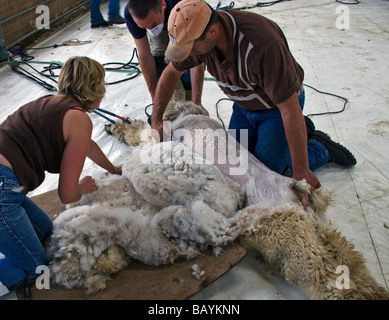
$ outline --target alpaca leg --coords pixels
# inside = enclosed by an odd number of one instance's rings
[[[329,288],[329,284],[335,283],[337,277],[336,268],[332,257],[323,245],[317,235],[313,221],[307,217],[306,213],[297,207],[293,208],[282,209],[275,209],[272,215],[261,222],[259,229],[252,234],[248,234],[240,237],[241,244],[249,248],[253,248],[259,251],[267,262],[278,269],[288,282],[299,287],[313,299],[342,299],[343,296],[339,289],[337,292]]]
[[[113,245],[106,249],[100,256],[92,267],[88,274],[86,278],[85,285],[88,294],[91,294],[101,290],[105,289],[106,285],[106,281],[109,280],[111,275],[116,273],[124,269],[128,266],[129,260],[125,252],[122,248],[117,245]]]
[[[328,252],[331,252],[335,259],[340,270],[346,270],[352,284],[353,285],[343,289],[350,299],[389,299],[389,294],[383,287],[379,285],[371,275],[365,264],[365,260],[360,253],[354,250],[354,245],[346,240],[340,233],[326,225],[320,223],[316,224],[317,232]]]

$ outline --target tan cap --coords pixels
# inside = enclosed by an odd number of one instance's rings
[[[193,47],[194,41],[201,36],[209,22],[212,12],[212,10],[206,2],[202,0],[183,0],[176,4],[172,10],[168,22],[168,29],[170,40],[169,44],[165,53],[165,55],[169,60],[176,61],[182,61],[188,57]]]

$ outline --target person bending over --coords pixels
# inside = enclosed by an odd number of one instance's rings
[[[47,263],[44,250],[41,243],[50,234],[52,223],[48,215],[27,196],[28,192],[34,190],[44,181],[45,171],[59,174],[58,194],[62,202],[66,204],[78,201],[82,195],[98,190],[94,180],[91,176],[80,177],[87,156],[99,166],[113,174],[121,174],[122,165],[114,166],[103,153],[99,147],[91,138],[93,125],[87,113],[97,109],[105,93],[104,77],[105,73],[103,66],[96,61],[86,57],[73,57],[64,64],[60,73],[58,83],[59,91],[58,95],[48,95],[25,104],[8,117],[0,126],[0,252],[6,257],[0,260],[0,287],[10,290],[25,280],[27,275],[31,280],[37,277],[37,267]]]
[[[162,139],[163,126],[162,117],[178,79],[185,70],[204,63],[222,90],[234,103],[229,129],[235,129],[237,140],[241,129],[246,129],[248,133],[248,148],[258,159],[272,170],[281,174],[289,175],[298,180],[306,179],[313,190],[321,185],[313,171],[328,162],[334,162],[347,168],[356,164],[354,156],[344,147],[333,141],[324,133],[314,129],[314,124],[310,123],[311,131],[308,136],[306,123],[302,111],[304,104],[303,70],[290,51],[285,36],[276,23],[256,13],[233,10],[215,10],[202,0],[182,0],[172,10],[168,23],[168,29],[170,41],[165,55],[171,61],[162,74],[156,90],[152,115],[152,126]]]

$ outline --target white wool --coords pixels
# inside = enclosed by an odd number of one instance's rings
[[[90,272],[100,255],[108,248],[113,245],[121,246],[129,257],[150,265],[173,263],[179,257],[193,258],[203,253],[209,247],[213,247],[217,253],[221,247],[235,240],[239,233],[230,228],[235,214],[243,207],[245,199],[243,188],[220,172],[214,165],[204,164],[199,156],[193,154],[190,149],[178,142],[170,142],[157,145],[148,145],[142,153],[141,148],[127,159],[123,166],[123,175],[102,175],[96,179],[99,189],[94,193],[84,196],[79,203],[71,206],[54,220],[53,233],[47,245],[47,250],[53,281],[69,288],[84,286],[89,288],[95,276]],[[150,152],[152,161],[142,161],[143,152]],[[228,230],[234,231],[228,235]]]
[[[233,216],[239,208],[243,207],[244,201],[244,189],[220,172],[218,168],[205,162],[203,158],[193,152],[182,143],[174,142],[166,142],[156,145],[150,144],[144,147],[137,153],[132,154],[123,167],[123,175],[127,177],[132,183],[136,191],[145,199],[152,204],[159,207],[164,207],[174,204],[186,205],[190,202],[196,200],[203,201],[216,211],[221,212],[226,216]]]

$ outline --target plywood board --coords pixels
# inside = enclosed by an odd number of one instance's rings
[[[136,261],[131,262],[128,268],[114,275],[112,279],[107,282],[107,288],[102,291],[91,295],[87,295],[84,289],[75,289],[69,290],[65,288],[51,285],[50,289],[44,289],[38,290],[34,284],[31,287],[31,299],[42,300],[50,299],[55,300],[71,299],[74,300],[93,300],[97,299],[112,300],[126,299],[143,300],[182,300],[190,297],[224,274],[240,261],[247,253],[246,249],[237,244],[231,244],[223,250],[223,253],[217,257],[210,252],[190,261],[185,260],[181,260],[171,265],[166,265],[157,267],[145,265]],[[61,203],[56,190],[53,190],[35,197],[30,198],[36,203],[52,218],[64,210],[65,206]],[[191,267],[196,263],[204,274],[198,279],[192,275]],[[23,294],[20,290],[18,293],[18,299],[23,299]]]

